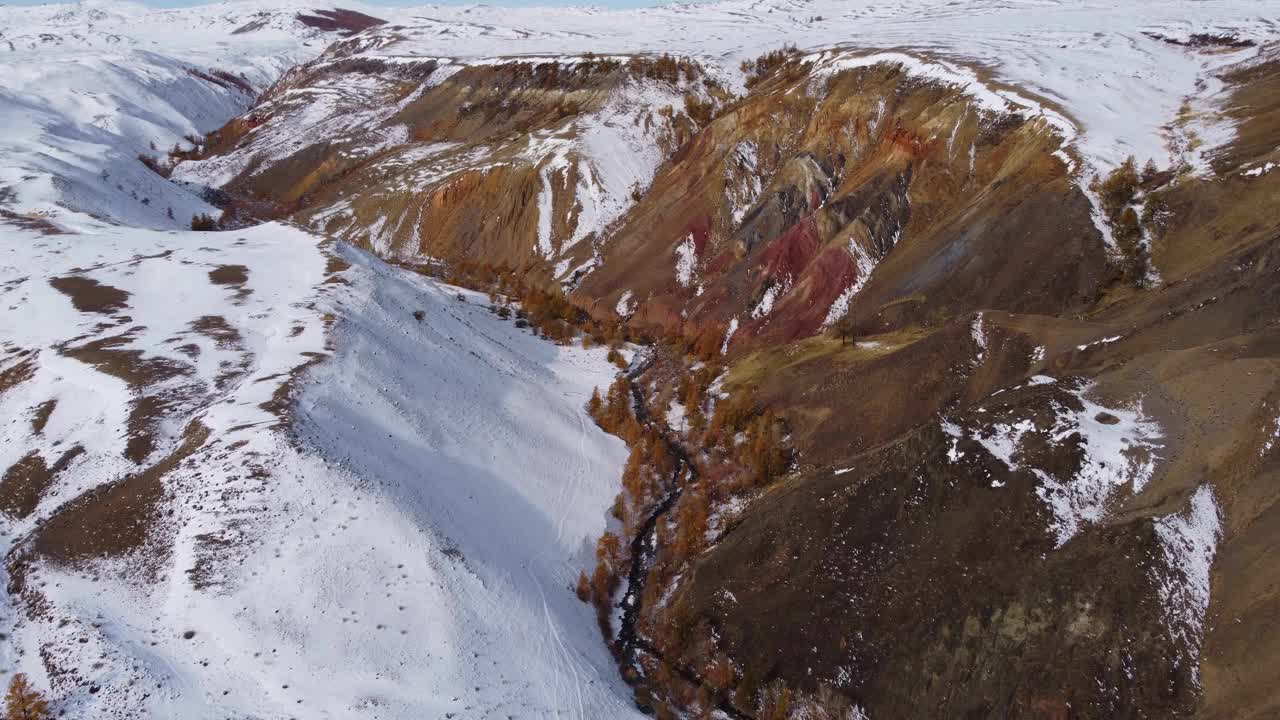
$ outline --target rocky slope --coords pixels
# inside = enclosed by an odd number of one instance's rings
[[[409,10],[343,39],[284,73],[241,115],[182,152],[170,178],[188,188],[215,190],[226,228],[272,218],[529,301],[564,297],[561,314],[597,340],[624,335],[650,345],[590,412],[632,447],[595,569],[585,556],[579,594],[599,604],[602,629],[640,706],[661,716],[797,717],[1264,718],[1280,710],[1269,672],[1280,655],[1269,630],[1280,613],[1266,551],[1276,543],[1277,371],[1275,272],[1280,184],[1280,48],[1264,7],[1253,3],[1166,3],[1144,15],[1099,4],[740,3],[627,11]]]

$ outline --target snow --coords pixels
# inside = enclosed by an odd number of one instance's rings
[[[406,65],[438,59],[445,69],[522,58],[577,62],[585,51],[602,56],[666,52],[692,56],[731,89],[742,89],[738,63],[787,42],[822,53],[821,72],[834,72],[875,62],[893,62],[922,77],[963,88],[986,111],[1016,106],[1040,117],[1076,149],[1090,173],[1104,173],[1130,155],[1167,165],[1183,158],[1194,144],[1194,165],[1204,172],[1203,157],[1235,133],[1222,114],[1221,84],[1210,76],[1220,68],[1256,56],[1256,48],[1205,52],[1164,41],[1207,29],[1262,43],[1276,38],[1275,2],[1202,2],[1179,0],[1140,7],[1090,0],[1056,3],[987,3],[976,0],[911,0],[886,6],[862,0],[834,0],[802,11],[821,11],[827,22],[808,23],[784,0],[725,0],[634,9],[467,7],[396,8],[343,4],[392,22],[362,34],[350,54]],[[195,78],[186,68],[237,72],[260,91],[294,63],[317,56],[331,39],[293,19],[310,6],[245,0],[184,9],[150,10],[135,4],[105,0],[71,5],[0,8],[0,20],[9,31],[0,41],[7,71],[0,83],[0,113],[7,131],[0,153],[8,158],[0,184],[20,187],[22,209],[47,209],[56,203],[142,227],[177,227],[196,212],[209,211],[198,198],[146,172],[135,155],[178,142],[184,134],[206,132],[247,108],[253,97]],[[582,210],[571,243],[603,230],[629,206],[632,187],[646,188],[662,158],[654,147],[652,113],[663,106],[681,107],[681,91],[655,83],[640,83],[610,99],[605,111],[578,124]],[[327,123],[344,121],[323,111],[340,92],[363,93],[359,88],[330,87],[304,97]],[[186,168],[179,175],[217,185],[242,164]],[[751,175],[757,162],[753,146],[737,153]],[[743,188],[735,220],[759,190]],[[348,121],[374,128],[373,118],[362,115]],[[1191,121],[1174,123],[1185,103]],[[857,43],[849,43],[848,26],[858,26]]]
[[[758,152],[754,142],[744,141],[738,144],[727,159],[725,171],[726,189],[731,208],[732,224],[735,228],[741,224],[746,215],[755,204],[762,190],[764,179],[759,165]]]
[[[1280,416],[1272,421],[1272,427],[1269,434],[1264,441],[1259,451],[1259,457],[1265,456],[1280,440]]]
[[[633,191],[647,189],[665,157],[659,146],[659,140],[668,126],[656,113],[663,108],[679,108],[678,113],[683,114],[683,88],[647,80],[630,81],[612,92],[601,111],[577,119],[578,151],[583,158],[580,167],[581,178],[576,196],[582,207],[574,234],[564,246],[570,246],[594,234],[597,238],[634,204]]]
[[[733,336],[736,332],[739,326],[739,320],[736,316],[731,319],[727,327],[720,351],[722,355],[727,353],[730,342]]]
[[[327,36],[293,19],[310,5],[257,3],[251,0],[175,10],[155,10],[127,2],[90,2],[29,7],[0,6],[0,51],[6,71],[0,79],[0,124],[6,131],[0,139],[0,186],[15,191],[14,204],[24,212],[56,212],[65,207],[134,226],[161,228],[185,227],[194,213],[217,212],[195,195],[151,172],[137,160],[139,154],[158,156],[188,135],[202,135],[248,109],[255,94],[196,76],[227,71],[255,91],[262,90],[293,64],[323,50]],[[251,32],[233,32],[257,19],[263,26]]]
[[[632,296],[632,291],[628,290],[622,293],[615,306],[615,313],[624,318],[629,317],[635,311],[635,307]]]
[[[752,319],[758,319],[766,316],[771,312],[776,301],[780,296],[785,294],[788,289],[787,285],[783,283],[776,283],[770,285],[766,290],[758,303],[753,309],[750,314]]]
[[[1022,437],[1027,433],[1035,430],[1035,425],[1031,420],[1025,419],[1015,423],[1007,424],[996,423],[991,425],[988,432],[984,434],[975,434],[975,439],[991,454],[1002,461],[1011,470],[1016,470],[1020,467],[1014,458],[1019,448]]]
[[[687,430],[687,419],[685,407],[674,399],[672,399],[669,404],[665,414],[665,421],[668,427],[677,432],[683,432]]]
[[[878,259],[873,256],[859,243],[851,238],[847,248],[854,260],[857,274],[853,281],[837,298],[829,308],[821,327],[822,331],[828,329],[847,314],[849,305],[852,300],[864,287],[878,263]],[[888,247],[892,247],[896,242],[899,234],[895,234]]]
[[[1168,164],[1174,154],[1166,144],[1169,124],[1185,98],[1212,97],[1212,83],[1198,88],[1196,79],[1256,53],[1256,49],[1204,52],[1167,42],[1146,33],[1175,38],[1210,30],[1262,42],[1275,37],[1274,2],[1199,2],[1184,0],[1137,6],[1092,0],[1052,3],[989,3],[978,0],[909,0],[888,5],[861,0],[839,0],[798,8],[782,0],[726,0],[718,3],[684,4],[614,11],[591,8],[432,8],[430,20],[405,18],[411,28],[383,52],[485,58],[520,53],[555,56],[571,53],[669,52],[693,56],[708,64],[733,88],[741,84],[735,65],[789,42],[803,49],[842,48],[864,53],[875,48],[927,76],[966,88],[993,110],[1009,98],[1075,139],[1087,164],[1101,172],[1117,165],[1130,154]],[[965,66],[982,65],[1003,87],[988,84]],[[819,11],[828,22],[804,23],[803,17]],[[857,41],[850,43],[847,27],[858,26]],[[840,59],[844,67],[858,60]]]
[[[1105,407],[1086,398],[1090,388],[1086,386],[1076,394],[1083,407],[1080,411],[1061,410],[1052,433],[1054,441],[1061,442],[1078,433],[1082,441],[1083,456],[1080,468],[1068,483],[1039,471],[1042,483],[1038,491],[1041,498],[1049,507],[1055,519],[1051,526],[1061,547],[1086,524],[1097,522],[1105,515],[1108,502],[1117,491],[1126,486],[1134,493],[1141,492],[1153,475],[1162,432],[1158,423],[1144,414],[1140,401],[1129,407]]]
[[[541,183],[538,198],[538,251],[546,258],[554,257],[556,249],[553,243],[552,236],[554,217],[554,192],[553,183],[555,175],[561,175],[569,169],[569,161],[562,148],[544,158],[539,174]]]
[[[697,259],[695,246],[691,235],[675,247],[676,258],[675,273],[677,282],[683,287],[689,287],[694,284]]]
[[[977,348],[977,352],[973,361],[975,365],[981,365],[984,360],[985,354],[988,347],[988,339],[986,334],[984,314],[979,312],[970,325],[970,334]]]
[[[1277,166],[1277,164],[1273,162],[1267,162],[1242,172],[1243,175],[1249,177],[1260,177],[1265,175]]]
[[[1079,411],[1052,399],[1052,426],[1028,417],[987,423],[975,429],[966,429],[944,418],[941,429],[954,440],[948,455],[952,463],[964,456],[958,450],[958,441],[968,435],[1012,471],[1026,470],[1034,474],[1039,482],[1035,491],[1051,515],[1049,527],[1058,547],[1063,546],[1086,526],[1103,520],[1114,497],[1124,489],[1135,494],[1141,492],[1154,475],[1163,432],[1159,424],[1144,413],[1140,399],[1128,406],[1106,406],[1089,398],[1094,386],[1087,383],[1064,391],[1071,392],[1080,406]],[[1081,454],[1079,468],[1070,475],[1054,474],[1037,467],[1034,458],[1024,457],[1025,438],[1030,435],[1041,436],[1048,445],[1077,445]],[[1027,386],[1061,384],[1046,376],[1035,376]]]
[[[1168,568],[1166,572],[1155,572],[1157,588],[1171,636],[1184,654],[1182,660],[1190,665],[1197,682],[1199,677],[1199,651],[1203,637],[1205,615],[1210,601],[1210,572],[1222,530],[1221,514],[1210,485],[1201,485],[1192,496],[1185,511],[1156,519],[1155,528]]]
[[[604,349],[554,346],[485,311],[482,296],[445,286],[296,229],[274,224],[228,233],[174,233],[122,228],[67,214],[77,233],[49,236],[0,227],[0,334],[7,347],[40,350],[35,375],[0,398],[6,417],[25,418],[47,398],[60,400],[41,436],[25,421],[0,426],[4,462],[33,448],[49,459],[75,442],[86,450],[31,514],[0,537],[5,552],[67,500],[136,468],[121,456],[134,388],[58,351],[132,328],[122,348],[180,365],[185,374],[145,391],[183,390],[159,427],[155,460],[177,445],[191,421],[211,428],[211,437],[164,478],[170,514],[153,535],[165,552],[96,560],[83,571],[36,558],[29,576],[50,610],[30,618],[2,600],[0,627],[12,640],[0,649],[0,664],[25,670],[42,686],[53,684],[69,715],[97,718],[122,707],[154,717],[351,717],[375,708],[383,718],[568,714],[574,717],[639,717],[596,628],[592,611],[572,594],[571,583],[588,560],[618,488],[626,447],[594,426],[583,409],[592,389],[613,379]],[[131,294],[119,316],[77,311],[47,280],[73,271]],[[323,354],[297,381],[291,430],[262,405],[315,353]],[[224,318],[240,339],[208,337],[192,330],[192,321],[211,314]],[[231,262],[248,268],[244,289],[212,283],[208,271]],[[326,282],[328,255],[335,253],[351,264],[340,283]],[[154,582],[134,570],[143,556],[161,559]],[[41,656],[75,672],[72,678],[47,678]],[[194,358],[179,347],[198,345]]]
[[[1096,340],[1085,344],[1077,345],[1076,348],[1079,351],[1083,351],[1089,348],[1113,343],[1123,339],[1123,335],[1115,335]]]

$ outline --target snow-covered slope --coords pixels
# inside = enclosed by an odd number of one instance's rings
[[[814,3],[773,0],[729,0],[611,12],[597,8],[522,9],[479,6],[390,9],[343,3],[395,22],[370,32],[357,45],[368,58],[447,57],[472,63],[516,55],[549,57],[583,53],[673,52],[696,57],[729,87],[742,87],[737,63],[788,42],[804,49],[831,48],[903,50],[987,68],[989,79],[1015,85],[1069,118],[1081,152],[1091,168],[1105,171],[1131,154],[1166,165],[1170,157],[1200,164],[1204,152],[1231,137],[1230,125],[1220,119],[1210,70],[1253,53],[1250,47],[1221,48],[1205,53],[1181,43],[1197,32],[1259,42],[1280,34],[1270,19],[1280,7],[1275,1],[1170,2],[1138,6],[1082,0],[1071,2],[946,2],[923,0],[886,4],[854,0]],[[0,82],[0,154],[8,158],[0,176],[24,211],[51,211],[59,204],[134,225],[169,227],[184,225],[193,213],[211,210],[198,198],[152,175],[135,158],[213,129],[247,108],[254,94],[191,74],[225,71],[259,92],[289,66],[319,54],[335,36],[297,21],[311,5],[231,2],[178,10],[148,10],[137,4],[111,1],[0,9],[0,52],[7,70]]]
[[[543,58],[579,54],[673,53],[696,57],[705,65],[716,68],[725,84],[742,86],[737,63],[789,43],[805,50],[839,47],[854,50],[903,50],[985,68],[988,79],[1013,85],[1070,115],[1080,131],[1080,150],[1097,169],[1109,169],[1130,154],[1165,165],[1171,154],[1194,153],[1167,128],[1186,100],[1207,148],[1231,135],[1218,122],[1213,94],[1219,86],[1205,79],[1211,70],[1255,53],[1256,48],[1246,44],[1200,52],[1187,44],[1193,35],[1232,37],[1242,43],[1260,43],[1280,37],[1280,30],[1273,20],[1280,10],[1277,0],[1177,0],[1155,3],[1117,3],[1100,0],[1015,0],[995,3],[982,0],[906,0],[890,3],[861,0],[725,0],[713,3],[682,3],[617,12],[598,8],[518,8],[479,6],[413,8],[399,11],[394,20],[404,26],[376,29],[365,43],[367,57],[447,57],[474,62],[521,55]]]
[[[450,288],[287,226],[271,224],[240,232],[200,234],[121,229],[82,219],[75,234],[47,235],[9,228],[0,231],[0,330],[6,386],[0,464],[11,468],[24,454],[49,471],[4,487],[27,506],[8,516],[1,540],[21,590],[4,597],[0,666],[27,672],[79,717],[349,717],[363,713],[385,718],[542,716],[627,717],[630,699],[596,630],[593,612],[574,597],[571,585],[604,527],[626,452],[621,442],[601,432],[584,413],[585,399],[615,373],[603,350],[553,346],[487,311],[484,296]],[[141,436],[152,448],[133,462],[129,450]]]
[[[188,136],[200,136],[248,109],[257,95],[289,67],[322,51],[338,35],[303,24],[297,17],[317,6],[304,3],[227,2],[177,10],[155,10],[136,3],[109,1],[0,8],[0,54],[5,70],[0,80],[0,188],[8,188],[10,202],[23,212],[57,213],[62,206],[129,225],[157,228],[184,227],[194,214],[214,210],[195,195],[159,177],[137,160],[140,154],[158,156]]]

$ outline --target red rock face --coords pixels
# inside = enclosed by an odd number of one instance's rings
[[[808,266],[793,290],[778,309],[790,319],[786,339],[808,336],[819,331],[829,309],[839,296],[858,279],[858,270],[848,250],[841,246],[829,246],[824,249]]]
[[[760,263],[763,267],[763,278],[780,282],[791,282],[803,272],[816,253],[820,241],[815,220],[811,214],[794,225],[781,236],[769,244],[765,249]]]
[[[710,215],[705,215],[691,221],[686,227],[684,237],[692,237],[696,254],[700,259],[705,252],[712,227],[712,220]]]

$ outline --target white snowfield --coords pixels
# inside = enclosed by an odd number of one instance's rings
[[[27,518],[6,520],[0,550],[26,552],[28,535],[62,503],[138,469],[124,457],[126,415],[138,394],[181,389],[159,429],[150,465],[180,446],[195,422],[212,431],[203,443],[162,480],[167,493],[150,547],[67,566],[37,557],[25,580],[48,606],[34,615],[7,593],[0,609],[0,669],[25,671],[55,694],[71,717],[225,718],[626,717],[636,714],[589,609],[571,591],[578,572],[588,562],[619,484],[626,447],[593,425],[583,409],[593,387],[607,385],[616,371],[600,349],[553,346],[489,312],[484,296],[446,286],[278,223],[229,233],[172,233],[118,228],[84,220],[75,234],[46,236],[0,227],[0,332],[6,370],[23,350],[36,351],[34,376],[0,396],[0,461],[5,467],[36,450],[50,465],[73,444],[84,448]],[[164,359],[184,372],[165,386],[134,388],[63,352],[117,335],[144,360]],[[48,281],[71,274],[130,293],[124,305],[107,312],[81,312]],[[316,352],[327,356],[298,375],[291,430],[262,405]],[[233,261],[243,266],[243,284],[213,284],[208,272]],[[41,432],[30,421],[42,402],[58,401]],[[325,268],[332,252],[352,263],[349,269]]]

